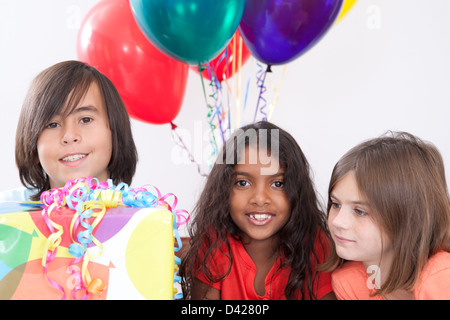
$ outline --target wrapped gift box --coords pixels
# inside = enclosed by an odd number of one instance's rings
[[[94,258],[83,263],[83,258],[76,259],[68,250],[80,230],[85,230],[80,223],[75,229],[73,223],[76,210],[66,207],[55,208],[51,214],[51,222],[62,227],[63,231],[55,251],[47,251],[48,240],[57,230],[51,230],[41,207],[36,203],[0,203],[0,299],[80,299],[84,298],[95,299],[174,299],[174,275],[176,271],[174,252],[174,232],[173,214],[164,206],[141,208],[122,206],[107,209],[100,223],[91,231],[97,242],[93,241],[87,244],[86,255]],[[91,279],[98,279],[104,286],[104,290],[99,294],[79,290],[84,275],[88,272]],[[54,257],[46,264],[45,256],[49,257],[54,252]],[[72,237],[69,231],[72,227],[73,232]],[[88,222],[94,221],[94,216]]]

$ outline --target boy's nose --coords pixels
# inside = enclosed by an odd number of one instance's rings
[[[67,128],[64,133],[63,137],[62,138],[62,143],[64,144],[68,144],[75,143],[81,141],[81,137],[77,130],[74,128]]]

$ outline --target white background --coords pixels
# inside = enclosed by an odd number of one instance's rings
[[[268,74],[266,81],[268,91],[266,96],[270,103],[275,95],[271,87],[282,81],[272,121],[288,131],[295,137],[311,164],[317,189],[324,201],[332,168],[338,159],[351,147],[364,140],[378,136],[389,130],[407,131],[433,143],[441,150],[447,169],[450,164],[450,58],[450,0],[359,0],[343,19],[333,27],[316,46],[291,63],[273,68],[273,74]],[[1,142],[0,173],[0,191],[20,186],[14,155],[14,138],[20,109],[31,80],[43,69],[63,60],[76,59],[76,36],[83,17],[97,1],[93,0],[0,0],[0,138]],[[192,209],[205,181],[198,173],[196,165],[188,162],[172,139],[170,125],[153,125],[132,119],[132,127],[140,158],[132,187],[147,184],[155,185],[164,193],[173,192],[178,198],[178,208]],[[206,105],[199,75],[191,70],[180,114],[174,120],[187,145],[208,148],[206,113]],[[256,82],[256,62],[250,59],[241,72],[243,84],[249,78],[253,87]],[[249,89],[247,110],[255,110],[258,94],[254,89]],[[194,130],[199,130],[204,139],[196,140]],[[202,170],[207,171],[208,167],[202,159],[197,159],[202,165]]]

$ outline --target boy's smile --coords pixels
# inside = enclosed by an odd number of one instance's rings
[[[88,90],[77,106],[65,118],[56,115],[43,130],[38,140],[37,146],[40,163],[49,177],[51,188],[62,188],[68,180],[90,176],[95,177],[102,181],[106,181],[109,177],[107,169],[112,153],[112,137],[108,117],[97,83],[93,82]]]

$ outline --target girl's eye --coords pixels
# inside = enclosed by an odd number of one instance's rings
[[[249,182],[245,180],[238,180],[236,183],[237,186],[241,187],[245,187],[249,185]]]
[[[337,202],[332,202],[331,204],[332,208],[336,209],[340,209],[341,207],[341,205]]]
[[[272,185],[277,188],[283,188],[284,186],[284,182],[280,181],[275,181]]]
[[[367,215],[367,212],[364,211],[359,209],[354,209],[354,212],[359,216],[363,216]]]
[[[93,119],[89,117],[83,117],[80,121],[80,122],[85,124],[89,123],[93,121]]]

